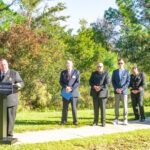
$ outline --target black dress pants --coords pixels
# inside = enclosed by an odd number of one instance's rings
[[[61,122],[64,123],[68,122],[67,121],[68,115],[68,107],[70,102],[71,104],[72,111],[73,123],[77,122],[77,111],[76,106],[77,108],[77,102],[78,98],[76,97],[74,97],[69,100],[69,101],[64,99],[63,97],[63,102],[62,117]]]
[[[10,106],[12,107],[7,107],[7,135],[13,135],[14,124],[15,122],[16,114],[17,106]]]
[[[99,109],[101,112],[101,121],[102,125],[105,125],[106,115],[106,106],[107,98],[105,98],[93,97],[93,101],[94,111],[94,123],[98,124],[99,116]]]
[[[136,119],[142,118],[140,119],[145,119],[144,111],[143,96],[143,95],[139,93],[137,94],[135,94],[131,93],[131,97],[133,110],[133,111]]]

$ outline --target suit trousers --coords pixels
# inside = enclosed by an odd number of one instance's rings
[[[76,109],[77,105],[77,102],[78,98],[76,97],[74,97],[69,100],[69,101],[64,99],[63,97],[63,102],[62,117],[61,122],[66,123],[67,122],[68,114],[68,108],[70,102],[71,104],[72,111],[73,123],[77,122],[77,107]]]
[[[131,97],[133,110],[134,114],[136,119],[140,119],[138,118],[141,117],[141,119],[145,119],[144,112],[143,97],[143,95],[139,94],[141,93],[135,94],[131,93]],[[139,110],[138,112],[138,108],[139,106]],[[140,111],[140,115],[139,117],[139,113]]]
[[[124,120],[128,119],[127,118],[128,112],[128,103],[127,99],[128,101],[127,95],[119,94],[115,94],[115,113],[116,119],[119,119],[119,111],[120,99],[122,101],[123,105],[123,112]]]
[[[93,101],[94,111],[94,123],[98,124],[99,116],[99,109],[101,112],[101,123],[104,124],[105,124],[106,116],[106,106],[107,98],[100,98],[97,96],[98,97],[93,97]]]
[[[14,125],[16,116],[17,104],[16,106],[8,107],[7,108],[7,136],[8,134],[12,135],[13,133]]]

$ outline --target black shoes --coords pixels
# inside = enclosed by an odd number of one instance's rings
[[[13,134],[7,134],[7,137],[12,138],[13,136]]]
[[[97,123],[93,123],[92,126],[97,126],[99,124]]]
[[[62,126],[66,124],[66,122],[61,122],[60,125]]]
[[[66,124],[66,122],[61,122],[60,125],[62,126]],[[76,121],[72,123],[75,125],[78,125],[78,122]]]
[[[76,121],[72,123],[75,125],[78,125],[78,122]]]
[[[145,120],[145,118],[141,118],[140,122],[144,122]]]
[[[141,118],[140,121],[140,122],[144,122],[145,120],[145,118]],[[139,118],[135,118],[132,120],[136,121],[139,121]]]
[[[137,121],[139,120],[139,118],[135,118],[132,120]]]

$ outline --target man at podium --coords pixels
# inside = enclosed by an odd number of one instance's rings
[[[6,95],[5,94],[3,98],[5,98],[7,103],[7,135],[8,137],[12,137],[13,136],[14,122],[15,124],[16,113],[18,102],[18,90],[20,90],[24,85],[23,81],[18,72],[14,70],[10,69],[9,68],[8,63],[6,59],[1,59],[0,64],[0,81],[1,85],[3,83],[12,83],[13,87],[12,89],[12,93]]]

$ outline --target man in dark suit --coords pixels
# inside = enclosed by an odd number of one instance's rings
[[[144,90],[146,85],[145,81],[145,77],[143,73],[138,71],[138,68],[137,67],[133,67],[132,70],[133,75],[132,73],[131,76],[130,84],[131,92],[131,96],[133,111],[135,116],[134,120],[139,120],[139,118],[141,122],[145,121],[144,108],[144,103],[143,105],[144,98],[143,100],[144,94]],[[140,114],[139,116],[138,107],[139,106]]]
[[[128,124],[127,116],[128,114],[128,108],[127,104],[128,106],[127,89],[130,83],[130,75],[128,70],[124,69],[124,61],[123,59],[119,59],[118,61],[119,69],[113,71],[112,79],[112,83],[114,88],[115,98],[115,115],[116,117],[113,123],[116,124],[118,124],[119,114],[119,108],[120,100],[122,100],[123,104],[123,111],[124,119],[123,124],[126,125]]]
[[[72,93],[72,97],[68,100],[63,97],[62,98],[63,102],[62,117],[61,121],[61,125],[63,125],[67,123],[68,107],[69,103],[71,103],[72,109],[73,123],[74,125],[78,125],[77,114],[76,110],[77,102],[79,95],[78,87],[80,83],[80,74],[78,70],[74,69],[73,70],[73,65],[72,61],[68,60],[66,64],[66,68],[68,69],[62,71],[60,75],[60,81],[59,81],[61,86],[63,87],[61,88],[66,90],[66,93],[70,93],[70,92]]]
[[[15,124],[16,113],[18,102],[18,90],[22,88],[23,86],[23,82],[18,72],[14,70],[10,69],[9,69],[7,60],[3,59],[1,59],[1,63],[0,78],[0,82],[5,82],[12,83],[13,85],[13,93],[5,96],[3,97],[6,99],[7,103],[7,136],[13,136],[14,122]]]
[[[92,125],[94,125],[92,126],[98,125],[99,112],[99,108],[101,111],[101,121],[103,128],[105,125],[106,115],[105,111],[106,109],[106,105],[108,94],[108,86],[110,82],[110,77],[109,72],[104,71],[104,68],[103,63],[98,63],[97,66],[97,71],[96,71],[92,73],[89,81],[91,88],[90,94],[93,98],[94,114],[94,121]]]

